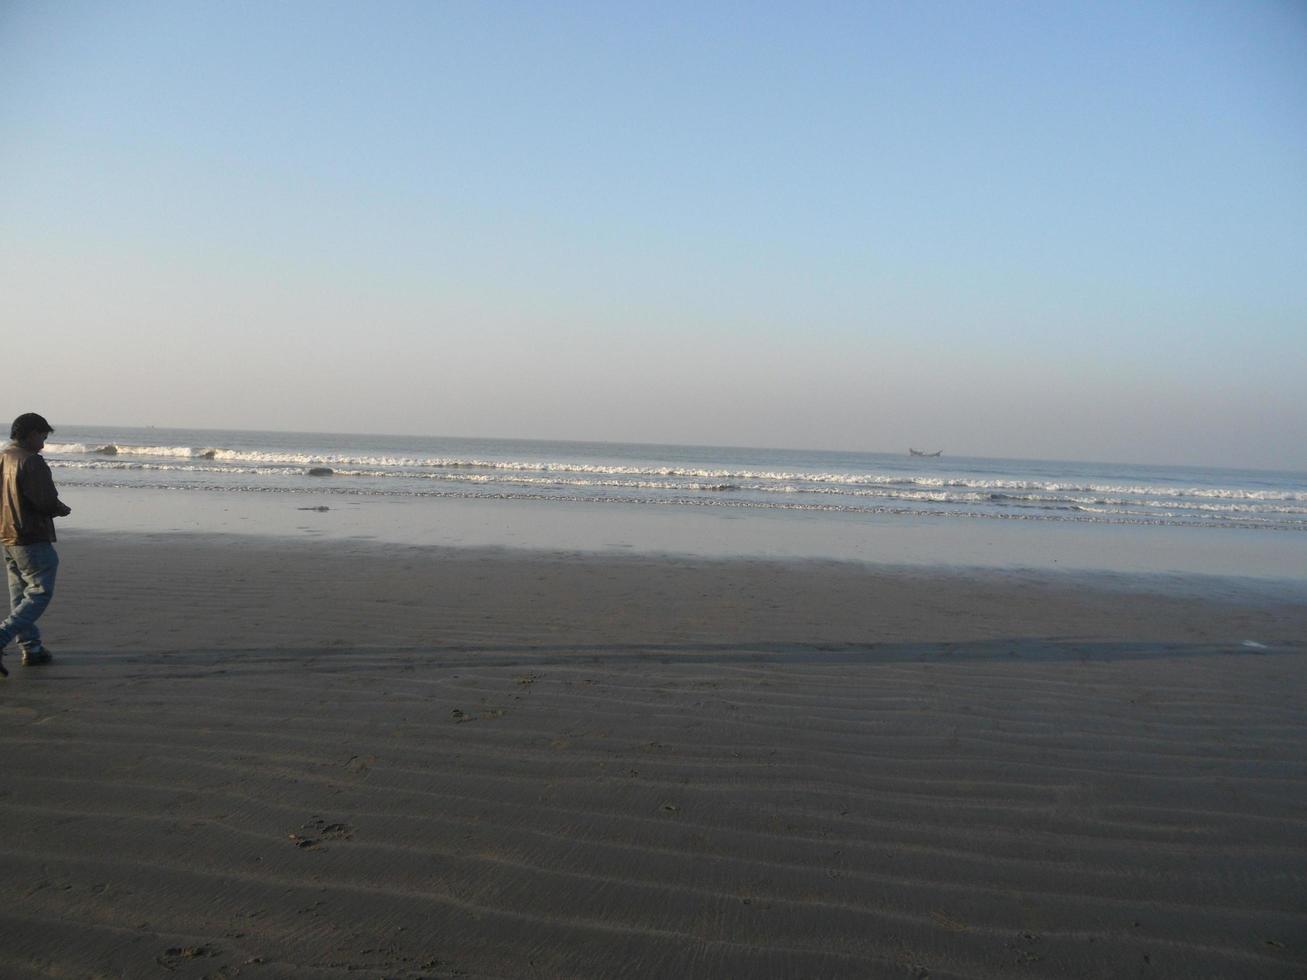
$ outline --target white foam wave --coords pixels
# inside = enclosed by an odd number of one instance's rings
[[[795,492],[814,487],[857,488],[899,488],[946,494],[956,490],[998,494],[1027,493],[1095,495],[1137,501],[1145,499],[1191,499],[1276,502],[1307,502],[1307,491],[1232,487],[1186,487],[1145,484],[1081,483],[1012,479],[987,479],[944,476],[667,466],[635,466],[558,461],[512,461],[471,458],[321,454],[177,446],[136,446],[116,443],[96,445],[71,443],[47,445],[47,453],[63,456],[92,455],[100,456],[199,459],[257,467],[331,467],[339,472],[351,469],[374,476],[408,476],[457,470],[466,479],[465,471],[499,474],[549,474],[582,477],[604,476],[629,481],[636,479],[691,480],[718,486],[746,482]]]
[[[908,504],[877,504],[815,503],[742,499],[712,495],[694,497],[670,495],[648,496],[618,496],[576,492],[557,495],[531,489],[495,489],[477,490],[453,487],[420,492],[334,485],[316,492],[348,496],[357,496],[560,501],[589,503],[713,507],[810,512],[912,516],[924,513],[919,508]],[[1193,521],[1165,514],[1133,511],[1127,508],[1051,509],[1011,512],[951,507],[929,511],[931,517],[946,518],[1159,526],[1193,526]],[[184,489],[221,492],[298,494],[306,491],[293,486],[265,484],[255,485],[194,484],[183,488],[169,483],[139,484],[92,482],[83,485],[168,490]],[[1307,522],[1272,522],[1251,517],[1226,519],[1207,523],[1207,527],[1258,530],[1283,530],[1307,532]]]
[[[59,444],[47,443],[44,452],[62,455],[74,455],[89,454],[103,456],[115,456],[122,455],[177,458],[195,458],[212,459],[225,450],[207,448],[180,446],[136,446],[113,443],[105,443],[90,445],[78,443]]]
[[[253,467],[235,468],[227,466],[196,464],[181,464],[137,462],[113,459],[80,461],[50,461],[52,466],[62,469],[77,470],[143,471],[154,472],[236,474],[269,476],[274,475],[293,475],[298,472],[307,474],[307,469],[294,470],[281,467]]]
[[[318,463],[254,465],[246,455],[242,465],[208,458],[191,462],[165,460],[156,455],[133,459],[101,454],[92,458],[51,460],[54,466],[72,470],[146,471],[185,474],[226,474],[234,477],[315,476],[315,468],[332,470],[329,475],[346,479],[399,480],[511,487],[574,488],[579,490],[656,491],[668,493],[736,493],[749,496],[820,495],[851,502],[879,500],[900,503],[980,506],[1141,514],[1151,507],[1164,517],[1193,512],[1220,516],[1277,517],[1288,520],[1307,515],[1307,508],[1286,502],[1283,497],[1251,500],[1228,497],[1190,498],[1172,497],[1152,498],[1123,495],[1071,494],[1045,491],[1003,492],[956,486],[923,487],[902,482],[878,485],[791,483],[760,481],[726,482],[679,478],[648,479],[639,468],[626,468],[618,475],[602,467],[590,472],[562,469],[548,473],[503,469],[479,472],[474,469],[331,468]]]

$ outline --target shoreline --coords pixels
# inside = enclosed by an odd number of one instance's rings
[[[892,567],[953,567],[1142,575],[1206,576],[1254,580],[1307,592],[1306,536],[1295,532],[1232,528],[1168,527],[978,518],[891,517],[846,514],[792,515],[784,511],[701,508],[685,505],[500,499],[353,497],[322,493],[235,492],[82,487],[73,484],[65,492],[76,513],[62,526],[66,533],[192,534],[227,533],[250,539],[316,539],[347,543],[373,541],[400,547],[423,545],[473,549],[503,547],[532,551],[593,553],[598,555],[647,554],[670,558],[834,560]]]
[[[1298,646],[1307,635],[1307,588],[1292,582],[1222,576],[1124,573],[1089,570],[876,564],[824,558],[724,557],[386,543],[369,540],[300,539],[187,533],[136,535],[96,531],[61,541],[60,595],[48,616],[50,630],[64,620],[68,641],[79,647],[96,642],[106,614],[128,624],[189,617],[168,627],[187,636],[200,625],[191,608],[174,609],[151,598],[184,590],[189,602],[202,597],[210,579],[240,583],[229,595],[232,615],[209,625],[221,628],[213,647],[248,646],[270,636],[279,643],[370,646],[384,637],[403,647],[481,639],[494,631],[568,639],[581,635],[626,642],[702,635],[716,642],[873,643],[901,639],[913,642],[1064,638],[1161,642],[1213,642]],[[287,615],[283,593],[287,576],[314,580],[317,593],[295,589],[302,614]],[[100,585],[122,579],[125,572],[133,588],[91,601],[85,613],[76,608]],[[598,629],[615,609],[622,615],[609,629]]]

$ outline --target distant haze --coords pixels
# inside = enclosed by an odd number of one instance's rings
[[[6,380],[0,415],[39,410],[54,422],[783,446],[1307,469],[1307,6],[1297,2],[875,3],[48,3],[0,3],[0,308]]]

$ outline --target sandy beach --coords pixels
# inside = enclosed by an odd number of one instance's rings
[[[833,562],[683,559],[185,535],[78,534],[61,543],[60,593],[42,625],[57,662],[25,670],[11,648],[0,696],[3,746],[0,974],[6,977],[748,978],[1299,977],[1307,967],[1307,607],[1230,581],[889,568]]]

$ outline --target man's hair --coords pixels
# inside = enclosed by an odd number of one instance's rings
[[[41,415],[34,413],[25,413],[14,420],[11,427],[10,439],[21,440],[34,432],[53,433],[54,429]]]

